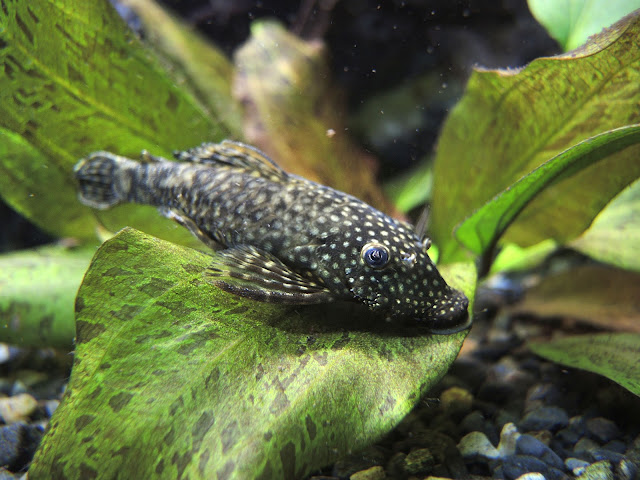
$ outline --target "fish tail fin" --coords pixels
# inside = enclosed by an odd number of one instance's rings
[[[128,160],[107,152],[95,152],[80,161],[74,166],[74,173],[79,186],[78,195],[79,200],[85,205],[102,210],[107,209],[116,205],[125,199],[117,187],[117,177],[121,168],[121,164]]]

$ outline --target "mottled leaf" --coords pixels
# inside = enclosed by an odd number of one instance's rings
[[[307,307],[286,307],[252,301],[228,294],[205,282],[203,271],[210,262],[208,255],[153,238],[128,228],[101,246],[81,286],[76,303],[77,347],[71,381],[28,474],[31,479],[116,478],[260,478],[297,479],[342,454],[361,448],[389,431],[445,372],[456,355],[467,332],[446,336],[419,335],[390,323],[373,324],[370,315],[355,306],[341,304]],[[449,267],[447,281],[471,295],[475,281],[474,267],[468,264]]]
[[[569,245],[598,260],[623,268],[640,272],[640,178],[613,199],[596,218],[588,230]]]
[[[640,142],[640,125],[630,125],[594,136],[566,150],[543,164],[489,201],[458,226],[455,232],[456,238],[464,245],[476,254],[481,254],[494,246],[503,233],[535,196],[559,181],[570,177],[610,155]]]
[[[578,47],[587,41],[589,36],[599,33],[603,28],[607,27],[640,7],[640,0],[528,0],[529,8],[534,16],[548,31],[551,36],[566,50],[571,50]]]
[[[601,265],[588,265],[575,268],[546,277],[537,285],[528,290],[524,301],[515,306],[514,312],[533,314],[550,317],[560,317],[580,320],[604,328],[612,330],[640,332],[640,274]]]
[[[640,396],[640,346],[640,334],[621,333],[615,334],[608,334],[586,335],[567,337],[547,342],[533,342],[528,345],[534,353],[552,361],[571,367],[578,368],[602,375],[619,384],[636,395]]]
[[[229,134],[223,122],[209,116],[211,108],[206,110],[191,96],[184,93],[162,69],[159,63],[137,40],[107,1],[56,0],[37,2],[4,0],[0,9],[0,107],[0,126],[3,130],[0,139],[0,192],[6,202],[46,230],[58,235],[94,239],[93,230],[97,223],[91,211],[76,201],[72,170],[76,160],[92,151],[104,149],[135,157],[145,148],[156,154],[169,156],[171,150],[193,146],[205,140],[220,140]],[[152,208],[124,207],[101,215],[108,227],[129,224],[175,239],[187,239],[188,235],[159,217]]]
[[[120,0],[120,5],[130,7],[142,24],[144,43],[157,53],[169,74],[182,89],[192,94],[206,110],[210,117],[217,119],[228,130],[227,138],[242,139],[242,114],[239,104],[233,100],[231,89],[232,78],[234,74],[230,60],[208,40],[202,37],[197,31],[169,13],[153,0]]]
[[[640,89],[636,88],[640,81],[640,17],[633,14],[591,41],[585,48],[562,56],[537,59],[521,70],[476,70],[471,76],[464,96],[447,119],[440,138],[434,168],[432,230],[434,241],[442,247],[442,259],[446,262],[463,256],[463,249],[450,237],[454,227],[493,197],[545,162],[570,147],[590,137],[622,126],[640,123]],[[562,180],[538,195],[520,214],[504,235],[504,239],[522,246],[529,246],[550,238],[560,243],[569,242],[586,230],[600,210],[627,185],[640,176],[640,146],[636,145],[610,156],[573,176]]]
[[[343,120],[344,113],[337,99],[336,88],[329,81],[330,75],[322,44],[318,41],[304,41],[290,33],[282,26],[271,21],[257,21],[252,24],[250,38],[235,54],[236,75],[234,92],[245,108],[245,139],[263,150],[287,170],[354,195],[380,209],[390,212],[393,207],[385,198],[375,180],[375,161],[351,141]]]
[[[94,253],[95,248],[70,248],[62,246],[52,246],[37,249],[20,251],[0,256],[0,341],[24,346],[49,347],[71,350],[75,334],[74,315],[74,301],[78,287]]]

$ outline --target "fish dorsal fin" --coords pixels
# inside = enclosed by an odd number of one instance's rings
[[[173,153],[178,160],[207,164],[223,165],[255,173],[261,176],[275,180],[285,180],[289,175],[274,162],[262,152],[254,147],[238,142],[226,140],[218,144],[212,143],[206,143],[187,151]]]
[[[333,295],[325,286],[292,270],[275,256],[256,247],[244,245],[218,251],[206,272],[208,278],[210,282],[229,292],[256,300],[274,303],[305,304],[323,303],[333,301]]]

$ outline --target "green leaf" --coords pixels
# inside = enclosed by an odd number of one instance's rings
[[[588,230],[570,244],[570,246],[598,260],[623,268],[640,272],[640,178],[618,195],[602,210]]]
[[[228,130],[228,138],[242,139],[242,112],[239,104],[233,99],[231,85],[234,73],[230,60],[208,40],[204,38],[195,30],[170,14],[153,0],[126,0],[126,6],[132,9],[142,22],[144,34],[143,42],[159,56],[163,64],[167,64],[166,70],[182,89],[191,93],[200,103],[210,117],[218,119]]]
[[[433,179],[432,162],[428,161],[424,161],[408,172],[404,173],[397,177],[392,179],[384,185],[384,190],[397,209],[403,213],[407,213],[414,208],[421,206],[429,201],[431,194]]]
[[[432,232],[435,242],[441,246],[443,262],[464,257],[464,251],[451,236],[454,227],[492,198],[548,160],[584,140],[604,132],[640,122],[640,111],[636,107],[640,99],[640,42],[640,17],[634,14],[592,40],[584,49],[564,56],[536,59],[523,69],[502,71],[475,70],[470,78],[465,95],[452,111],[443,128],[434,165]],[[598,213],[617,194],[640,175],[640,146],[635,145],[608,157],[589,168],[546,189],[529,204],[505,233],[504,240],[525,247],[550,238],[561,244],[569,242],[584,232]]]
[[[640,334],[620,333],[616,334],[584,335],[564,338],[547,342],[533,342],[528,345],[534,353],[552,361],[571,367],[578,368],[602,375],[619,384],[636,395],[640,396],[640,352]]]
[[[491,265],[490,274],[509,271],[527,270],[539,266],[547,256],[557,249],[557,245],[553,240],[549,239],[533,246],[524,248],[511,244],[502,245],[500,251]]]
[[[228,294],[206,283],[203,273],[211,258],[197,251],[177,246],[127,228],[100,247],[79,291],[77,301],[77,348],[70,384],[30,469],[29,478],[65,479],[86,478],[98,473],[103,478],[299,478],[342,454],[365,446],[393,428],[424,394],[446,371],[456,355],[467,332],[446,336],[411,336],[390,324],[372,326],[370,316],[355,306],[338,304],[312,307],[285,306],[256,302]],[[473,264],[450,266],[446,280],[471,295],[476,280]]]
[[[556,273],[543,278],[539,283],[528,289],[525,298],[511,309],[512,313],[558,318],[574,319],[610,330],[640,332],[640,323],[638,313],[640,309],[640,274],[597,264],[588,264]]]
[[[20,251],[0,256],[0,341],[22,346],[49,347],[72,350],[75,333],[74,316],[74,302],[75,296],[91,258],[95,252],[95,248],[69,248],[62,246],[53,246],[30,250]]]
[[[558,41],[565,51],[574,49],[586,42],[589,36],[599,33],[603,28],[607,27],[640,7],[640,0],[528,0],[529,7],[533,15],[548,31],[553,38]]]
[[[499,238],[531,200],[543,190],[563,179],[569,178],[584,169],[614,153],[640,142],[640,125],[631,125],[603,133],[588,139],[570,148],[543,164],[489,201],[457,227],[455,235],[460,242],[476,254],[481,254],[494,247]]]
[[[108,1],[55,0],[36,2],[5,0],[0,11],[0,117],[2,131],[0,151],[1,193],[6,202],[46,230],[55,234],[95,240],[93,230],[97,223],[91,211],[76,200],[72,168],[78,159],[95,150],[108,150],[135,157],[145,148],[156,154],[169,156],[172,150],[194,146],[205,140],[219,140],[229,135],[225,125],[211,116],[200,104],[178,87],[128,29]],[[171,238],[184,240],[189,236],[159,217],[154,210],[132,207],[101,213],[101,220],[114,230],[126,223]]]

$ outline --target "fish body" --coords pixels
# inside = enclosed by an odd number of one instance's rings
[[[427,254],[428,243],[408,225],[392,218],[352,196],[284,171],[258,150],[240,143],[225,141],[219,144],[209,143],[175,155],[180,162],[170,161],[143,153],[141,163],[106,152],[96,152],[76,164],[75,173],[79,186],[79,199],[88,206],[104,210],[124,201],[156,206],[164,214],[187,228],[206,244],[218,251],[207,273],[215,284],[234,293],[263,301],[302,304],[347,300],[358,301],[388,319],[408,318],[436,333],[451,333],[469,327],[468,300],[464,295],[448,286]]]

